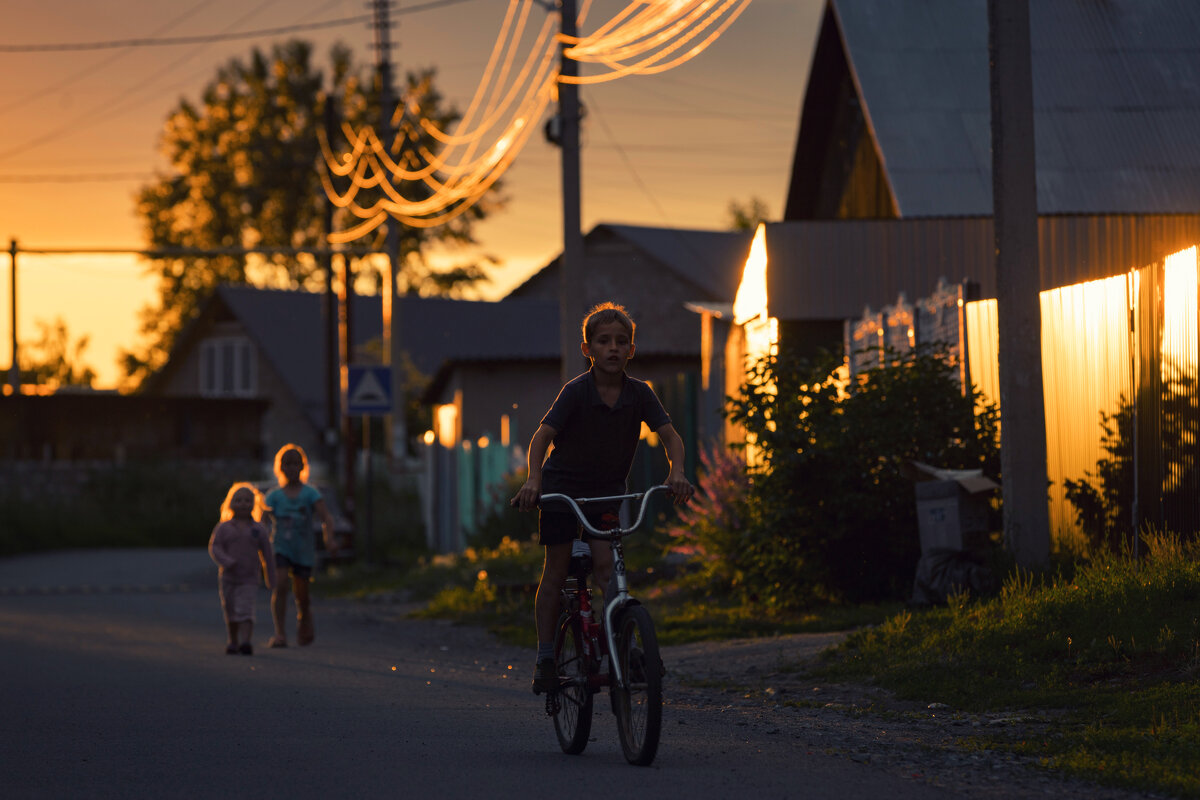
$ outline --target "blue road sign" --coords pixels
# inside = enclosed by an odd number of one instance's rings
[[[392,413],[392,380],[390,367],[370,366],[352,366],[348,367],[348,414],[353,415],[380,415]]]

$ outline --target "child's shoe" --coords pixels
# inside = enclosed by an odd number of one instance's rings
[[[253,655],[253,649],[251,643],[247,642],[243,642],[238,649],[239,652],[244,655]]]
[[[532,692],[537,695],[557,689],[559,681],[555,659],[551,658],[544,658],[536,663],[534,679],[532,681]]]
[[[237,645],[231,643],[226,646],[226,654],[234,654],[234,655],[238,653],[238,649]]]

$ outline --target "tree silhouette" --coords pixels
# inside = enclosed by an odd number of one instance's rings
[[[313,66],[311,43],[295,40],[274,46],[268,55],[255,48],[246,62],[237,58],[220,67],[196,103],[184,98],[166,119],[161,147],[170,169],[140,190],[136,201],[149,247],[157,249],[326,248],[325,199],[320,170],[324,168],[317,131],[324,126],[324,103],[334,102],[338,118],[355,128],[380,122],[380,87],[373,71],[353,65],[348,49],[340,44],[331,50],[329,90],[324,73]],[[282,253],[250,256],[212,253],[201,256],[169,257],[154,261],[149,269],[158,275],[158,302],[141,310],[142,345],[121,355],[127,386],[134,386],[163,364],[179,330],[194,316],[203,300],[221,283],[247,283],[268,288],[320,288],[325,277],[320,258]],[[496,184],[489,197],[445,225],[427,229],[403,228],[400,233],[397,292],[450,295],[483,278],[494,258],[444,271],[433,271],[423,256],[431,244],[474,244],[471,226],[501,204]],[[407,111],[398,131],[406,145],[438,152],[440,145],[414,121],[424,116],[444,130],[458,120],[458,111],[444,106],[432,69],[406,75],[398,94]],[[381,283],[375,262],[365,262],[354,270],[369,291],[378,291]],[[358,249],[380,253],[384,248],[382,228]],[[426,186],[405,184],[405,194],[416,197]],[[336,129],[331,145],[345,144]],[[368,204],[375,189],[359,195]],[[333,229],[340,229],[342,220],[335,215]]]

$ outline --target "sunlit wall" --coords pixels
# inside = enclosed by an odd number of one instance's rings
[[[1138,337],[1157,336],[1155,332],[1139,329],[1132,321],[1146,318],[1137,308],[1145,293],[1139,290],[1139,270],[1124,275],[1041,292],[1043,389],[1045,394],[1048,478],[1051,482],[1049,511],[1055,550],[1086,551],[1073,508],[1065,498],[1064,480],[1081,479],[1095,472],[1097,462],[1103,455],[1101,413],[1115,413],[1122,398],[1136,397],[1139,362]],[[1195,247],[1167,257],[1163,270],[1161,341],[1157,354],[1164,383],[1188,381],[1194,389],[1197,366],[1197,268]],[[982,397],[999,403],[997,301],[985,300],[966,304],[967,346],[971,380]],[[1169,460],[1166,489],[1189,469],[1189,456]],[[1196,442],[1188,441],[1189,454]]]
[[[738,347],[742,369],[728,373],[739,376],[745,374],[745,368],[772,354],[778,343],[778,321],[768,314],[766,227],[760,223],[754,237],[734,303],[734,326],[740,330],[740,337],[730,339],[730,344]],[[746,443],[745,457],[748,464],[755,465],[760,464],[760,456],[753,434],[744,430],[740,430],[735,434]]]

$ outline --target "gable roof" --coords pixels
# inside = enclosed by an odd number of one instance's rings
[[[178,367],[175,355],[190,349],[211,323],[231,316],[241,323],[247,334],[318,430],[325,425],[325,393],[323,294],[304,291],[261,289],[245,285],[226,284],[217,287],[196,318],[180,333],[166,366],[147,380],[144,390],[152,395]],[[354,295],[351,311],[351,328],[355,347],[361,347],[382,334],[381,299],[377,296]]]
[[[689,298],[693,300],[723,300],[731,302],[735,296],[745,261],[753,236],[753,231],[729,231],[657,227],[626,224],[602,223],[593,227],[585,236],[585,244],[609,235],[623,240],[645,253],[677,276],[695,285],[706,297]],[[557,271],[561,257],[557,257],[534,275]],[[510,292],[516,295],[534,276]]]
[[[396,298],[393,307],[394,344],[406,351],[416,367],[427,376],[432,376],[447,363],[459,361],[559,359],[558,301],[535,298],[510,298],[497,302],[404,296]]]
[[[1190,0],[1039,0],[1029,3],[1034,91],[1038,210],[1040,214],[1173,213],[1200,212],[1200,82],[1200,4]],[[802,151],[813,143],[812,129],[830,126],[837,110],[828,105],[810,107],[807,96],[831,97],[830,88],[813,85],[838,79],[829,48],[840,48],[898,213],[902,217],[990,215],[992,206],[987,0],[828,0],[808,88],[793,171],[792,193],[798,192],[798,170],[812,170],[824,153]]]
[[[218,288],[217,295],[242,324],[318,430],[324,427],[326,418],[325,355],[322,293],[280,290],[267,290],[246,286],[225,285]],[[356,348],[380,337],[382,330],[382,304],[379,296],[354,295],[351,310],[351,334]]]

